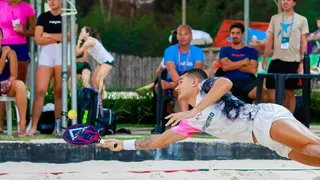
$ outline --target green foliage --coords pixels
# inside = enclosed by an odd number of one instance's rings
[[[108,108],[114,110],[117,114],[117,120],[119,124],[124,123],[149,124],[153,122],[154,121],[151,121],[153,117],[152,104],[152,94],[148,94],[144,96],[135,97],[137,96],[128,97],[124,98],[120,96],[116,97],[111,97],[111,95],[107,95],[109,96],[103,101],[103,106],[104,108]]]

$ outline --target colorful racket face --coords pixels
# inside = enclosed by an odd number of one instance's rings
[[[75,124],[65,130],[63,134],[63,139],[67,142],[74,145],[86,145],[94,143],[100,142],[101,138],[99,135],[99,134],[95,127],[90,125],[84,124]]]

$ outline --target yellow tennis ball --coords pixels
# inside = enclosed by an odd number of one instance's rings
[[[77,116],[77,112],[74,110],[70,110],[68,113],[68,115],[69,119],[73,119]]]

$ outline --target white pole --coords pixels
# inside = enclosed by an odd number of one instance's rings
[[[70,29],[71,37],[71,45],[70,49],[71,53],[71,94],[72,102],[71,107],[73,110],[77,110],[77,86],[76,61],[76,32],[75,28],[76,16],[75,14],[73,15],[71,15],[71,21],[70,25],[71,31]],[[77,124],[77,118],[75,118],[72,120],[72,124]],[[76,1],[75,0],[71,0],[71,2],[75,7],[76,5]]]
[[[36,64],[35,59],[35,43],[32,37],[30,37],[30,69],[29,73],[30,83],[30,95],[29,108],[30,106],[29,113],[29,114],[31,118],[32,110],[32,109],[34,98],[35,78],[35,68]],[[31,6],[35,9],[37,9],[35,5],[35,0],[30,0],[30,2]],[[38,17],[37,14],[36,17]]]
[[[244,18],[245,34],[245,45],[248,46],[249,44],[249,26],[250,20],[249,16],[250,12],[249,9],[250,11],[250,0],[245,0],[244,3]]]
[[[68,55],[67,51],[68,47],[68,32],[67,17],[69,17],[65,15],[63,16],[62,17],[62,75],[61,73],[62,79],[62,119],[61,117],[62,123],[62,128],[66,128],[67,126],[67,121],[68,101],[67,97],[68,85],[67,83],[68,79],[68,59],[67,55]],[[63,9],[68,9],[67,2],[66,0],[63,0],[62,5]]]
[[[182,0],[182,24],[186,24],[186,0]]]

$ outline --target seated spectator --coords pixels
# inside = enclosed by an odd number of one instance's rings
[[[0,29],[0,90],[0,95],[2,96],[15,97],[16,101],[16,104],[18,108],[20,120],[19,123],[19,129],[18,136],[26,136],[26,121],[27,99],[26,85],[20,80],[17,80],[18,63],[16,53],[7,46],[1,47],[3,35],[1,27]],[[1,103],[0,107],[1,111],[0,114],[3,118],[0,118],[0,132],[3,132],[3,128],[4,114],[4,103]]]
[[[227,77],[229,79],[233,82],[233,86],[231,90],[232,94],[239,97],[239,98],[244,96],[251,100],[243,100],[245,101],[256,100],[256,79],[255,75],[257,71],[258,67],[258,53],[255,49],[244,46],[244,44],[242,41],[245,29],[243,24],[239,23],[233,23],[230,28],[230,32],[232,39],[232,45],[230,46],[221,48],[220,53],[220,65],[223,72],[223,76]],[[270,101],[266,90],[263,90],[262,95],[261,101],[264,102]]]
[[[308,36],[308,40],[309,42],[314,41],[316,45],[316,47],[313,52],[314,53],[320,53],[320,16],[317,20],[317,25],[318,29],[314,32],[309,34]]]
[[[195,68],[203,69],[204,65],[204,55],[201,49],[192,45],[191,46],[192,36],[192,28],[187,25],[180,25],[177,30],[177,38],[179,43],[171,46],[166,49],[164,55],[164,60],[168,74],[167,79],[161,82],[163,90],[173,90],[173,96],[177,97],[177,92],[174,90],[178,83],[180,77],[184,71]],[[181,99],[179,99],[178,102],[179,109],[182,113],[182,111],[188,111],[189,107],[188,103]]]

